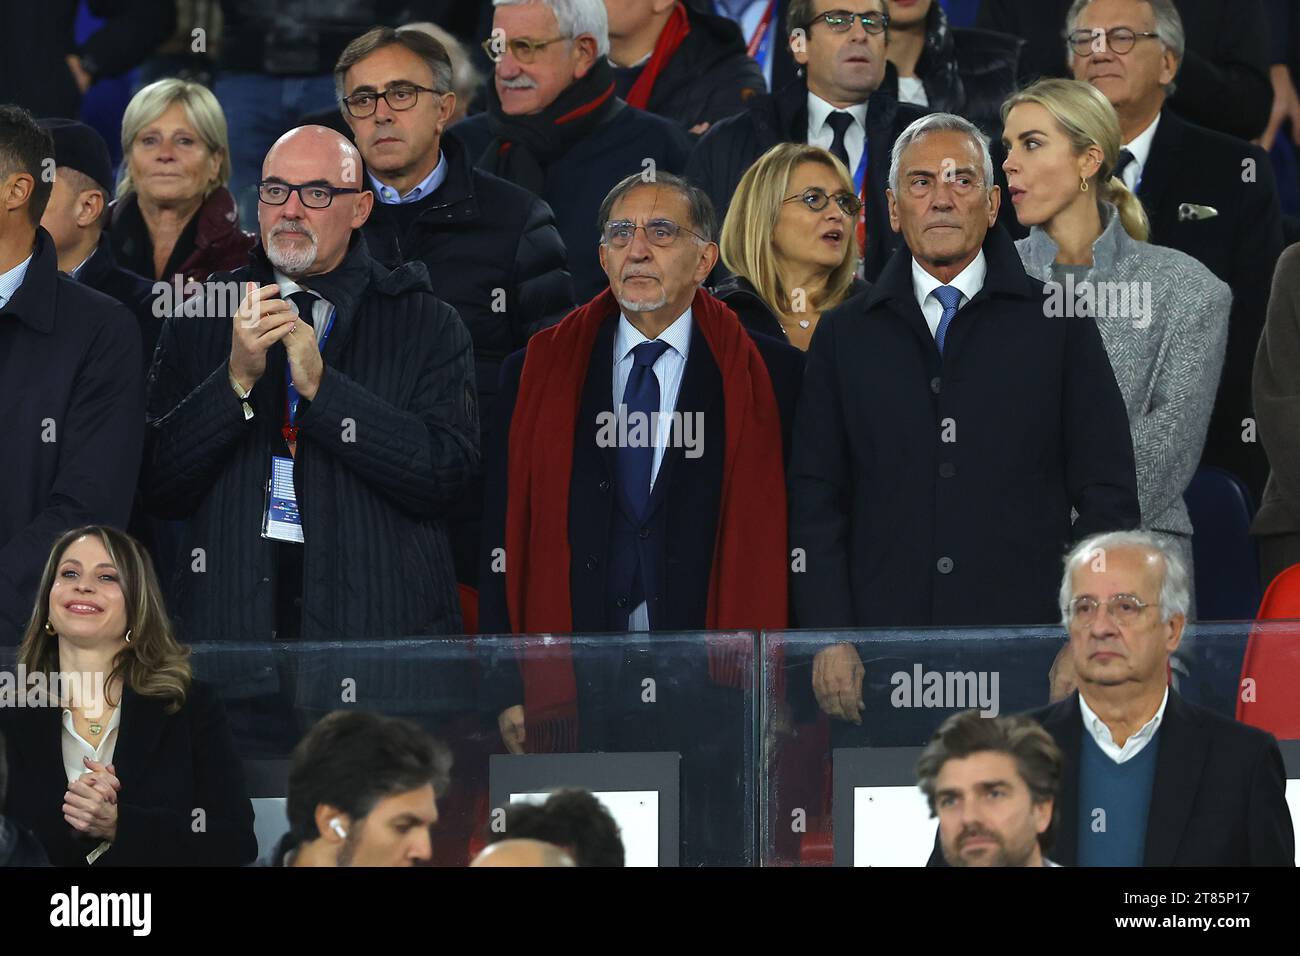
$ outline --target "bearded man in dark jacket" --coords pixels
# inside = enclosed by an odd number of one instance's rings
[[[186,640],[367,639],[460,632],[461,620],[445,517],[479,464],[473,357],[469,334],[453,309],[432,295],[423,263],[411,263],[391,272],[373,260],[359,231],[371,210],[373,194],[357,187],[362,163],[356,148],[337,132],[314,126],[291,130],[272,147],[263,165],[259,209],[262,243],[245,268],[211,277],[206,301],[191,300],[165,324],[149,382],[145,501],[159,516],[186,520],[183,563],[173,582],[172,608]]]

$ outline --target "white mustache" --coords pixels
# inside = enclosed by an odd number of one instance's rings
[[[306,236],[314,242],[317,238],[314,232],[304,224],[289,221],[285,221],[278,224],[271,230],[270,237],[274,238],[279,235],[285,233],[301,234]]]
[[[499,77],[498,81],[503,88],[510,89],[534,89],[537,85],[535,81],[525,75],[520,75],[519,77],[507,80]]]

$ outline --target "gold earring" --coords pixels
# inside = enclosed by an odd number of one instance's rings
[[[47,620],[44,625],[44,629],[47,634],[54,637],[56,633],[53,627],[51,622]]]
[[[1087,180],[1081,176],[1081,181],[1080,192],[1086,192],[1089,190],[1089,186]]]

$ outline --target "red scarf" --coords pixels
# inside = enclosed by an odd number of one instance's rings
[[[568,511],[576,421],[591,354],[602,323],[620,312],[609,289],[553,327],[539,332],[529,341],[510,430],[506,538],[506,598],[514,633],[547,635],[524,639],[521,647],[527,734],[531,751],[574,750],[577,744],[576,681],[568,639],[550,636],[572,632]],[[787,625],[787,529],[780,418],[771,381],[761,355],[732,310],[701,289],[692,302],[692,316],[721,372],[726,426],[720,503],[704,627],[709,630],[781,628]],[[716,685],[744,687],[751,659],[749,638],[709,638],[709,677]]]
[[[646,109],[658,76],[690,32],[690,27],[687,12],[683,4],[678,2],[659,36],[650,58],[640,75],[630,90],[626,98],[628,104],[639,109]]]

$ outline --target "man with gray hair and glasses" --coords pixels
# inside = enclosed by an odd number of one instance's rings
[[[660,653],[640,633],[786,626],[787,562],[784,458],[803,365],[797,349],[746,330],[732,310],[700,287],[718,259],[715,213],[703,190],[664,172],[653,183],[633,174],[618,183],[601,204],[599,257],[610,288],[505,360],[487,456],[483,559],[480,568],[480,632],[488,633],[614,634],[581,643],[583,653],[571,653],[567,641],[552,641],[543,660],[506,653],[491,664],[487,693],[509,751],[635,751],[681,749],[684,785],[683,859],[697,863],[737,863],[743,844],[740,748],[729,746],[725,728],[740,726],[745,667],[735,649],[709,638],[707,658]],[[642,695],[647,678],[657,685],[656,706],[646,708]]]
[[[1187,572],[1176,552],[1158,537],[1145,532],[1117,532],[1085,538],[1069,552],[1060,588],[1060,602],[1078,691],[1033,715],[1054,737],[1065,756],[1055,859],[1067,866],[1226,866],[1294,864],[1294,834],[1285,795],[1286,777],[1278,745],[1271,735],[1187,702],[1169,684],[1169,660],[1183,638],[1190,598]]]
[[[1030,714],[1053,736],[1064,757],[1053,859],[1065,866],[1294,866],[1294,832],[1285,794],[1286,776],[1278,744],[1271,735],[1186,701],[1169,684],[1169,660],[1183,638],[1190,600],[1188,574],[1176,551],[1154,534],[1128,531],[1094,535],[1079,542],[1067,555],[1058,601],[1070,641],[1062,653],[1072,661],[1078,689],[1062,700]],[[930,863],[941,863],[937,847]]]
[[[1122,146],[1116,174],[1141,201],[1147,212],[1154,241],[1194,257],[1230,286],[1233,296],[1225,359],[1200,464],[1223,468],[1245,480],[1257,501],[1261,496],[1269,467],[1261,444],[1254,439],[1251,388],[1253,361],[1264,323],[1272,275],[1284,242],[1277,188],[1269,156],[1256,145],[1188,121],[1169,100],[1177,86],[1197,76],[1187,52],[1183,20],[1171,0],[1075,0],[1066,22],[1068,55],[1074,78],[1092,84],[1112,103],[1120,121]],[[1217,110],[1229,114],[1245,107],[1236,101],[1218,101]]]
[[[1026,275],[1009,235],[996,222],[1000,201],[985,137],[962,117],[939,113],[912,122],[893,145],[888,197],[891,226],[905,241],[872,288],[824,315],[812,342],[796,421],[790,483],[792,549],[804,549],[807,571],[792,574],[797,624],[816,628],[1049,623],[1056,618],[1056,563],[1071,541],[1095,532],[1135,527],[1139,521],[1133,450],[1123,401],[1093,318],[1052,311],[1043,284]],[[897,712],[888,708],[890,664],[865,669],[854,645],[842,642],[820,650],[812,668],[812,691],[846,745],[862,743],[848,724],[866,723],[871,733],[897,727]],[[880,720],[863,719],[863,706],[880,709]]]

